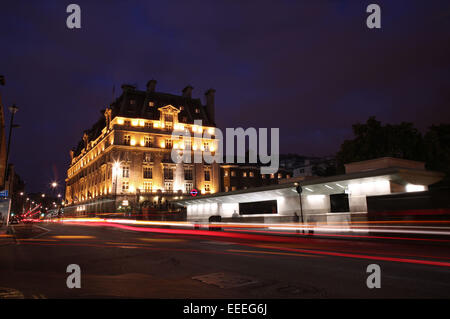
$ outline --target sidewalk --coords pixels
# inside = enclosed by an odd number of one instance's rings
[[[5,224],[2,224],[0,227],[0,234],[6,234],[7,232],[7,228]]]

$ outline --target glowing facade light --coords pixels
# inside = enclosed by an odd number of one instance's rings
[[[114,162],[113,166],[113,170],[114,174],[118,174],[120,169],[120,162]]]
[[[133,146],[137,145],[136,144],[136,140],[135,139],[131,139],[130,141],[130,145]]]
[[[117,120],[117,122],[119,125],[123,125],[124,124],[124,120],[120,118],[120,119]]]
[[[132,124],[131,122],[132,126],[137,126],[139,123],[140,122],[136,119],[132,120]]]
[[[405,188],[406,190],[406,192],[416,192],[425,191],[425,186],[421,185],[409,184],[407,184]]]

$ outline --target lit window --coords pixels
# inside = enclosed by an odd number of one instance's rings
[[[146,192],[152,192],[152,182],[144,182],[143,185],[143,190]]]
[[[172,182],[165,182],[165,191],[167,192],[171,192],[172,190],[172,184],[173,186]]]
[[[155,103],[151,101],[148,103],[149,107],[153,107],[155,104]]]
[[[190,192],[193,188],[193,183],[185,183],[185,193],[190,193]]]
[[[225,170],[224,172],[224,176],[227,177],[229,175],[228,170]]]
[[[135,100],[133,99],[131,99],[130,102],[131,105],[134,105],[135,104]]]
[[[124,178],[129,178],[129,167],[125,166],[123,167],[122,176]]]
[[[152,168],[150,167],[144,167],[143,172],[143,178],[146,179],[152,179]]]
[[[249,171],[249,176],[252,177],[254,177],[254,173],[252,170],[250,173]]]
[[[130,145],[131,138],[130,135],[124,135],[123,140],[124,145]]]
[[[200,109],[199,108],[195,108],[195,113],[199,114],[200,113]]]
[[[152,139],[151,137],[147,136],[145,137],[144,138],[144,142],[146,147],[151,147],[153,146]]]
[[[184,171],[184,179],[187,180],[191,180],[193,179],[193,175],[192,170],[191,168],[186,168]]]
[[[236,176],[236,173],[233,169],[231,172],[231,176],[234,176],[232,177]]]
[[[205,192],[210,192],[210,185],[209,184],[205,184]]]
[[[182,111],[184,110],[184,106],[180,106],[179,108],[181,112]]]
[[[247,172],[243,172],[242,175],[243,173],[243,177],[247,177]]]
[[[165,142],[165,148],[172,148],[173,144],[172,146],[172,140],[170,139],[166,139]]]
[[[129,182],[125,181],[123,182],[122,183],[122,191],[124,192],[128,191],[129,187]]]
[[[169,167],[165,167],[167,168],[164,168],[164,177],[165,179],[169,179],[169,180],[173,179],[173,169]]]
[[[211,172],[209,168],[206,168],[204,171],[204,175],[205,181],[210,181],[211,179]]]
[[[170,114],[165,114],[164,117],[164,121],[167,122],[173,122],[173,116]]]

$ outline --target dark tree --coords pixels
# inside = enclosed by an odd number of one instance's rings
[[[423,138],[420,132],[414,127],[412,123],[403,122],[397,125],[393,125],[389,124],[383,125],[373,117],[370,117],[365,124],[353,124],[354,139],[344,141],[337,155],[338,171],[343,174],[345,163],[367,160],[382,157],[392,157],[422,161],[426,160],[425,148]]]
[[[424,137],[426,148],[426,154],[427,160],[426,165],[428,169],[442,172],[446,174],[446,176],[444,180],[434,186],[450,186],[450,124],[432,125],[427,132]]]

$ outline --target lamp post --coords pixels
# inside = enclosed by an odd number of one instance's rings
[[[8,171],[8,161],[10,149],[10,145],[11,141],[12,130],[14,127],[18,127],[18,125],[14,125],[13,122],[15,113],[20,109],[14,104],[13,105],[9,107],[10,112],[12,113],[11,118],[9,130],[9,134],[8,141],[6,157],[5,170],[4,174],[5,180],[5,186],[8,175],[7,177]]]
[[[296,185],[296,190],[299,195],[300,207],[301,218],[302,228],[302,233],[304,233],[304,220],[303,216],[302,199],[302,191],[303,191],[301,186],[297,184]]]

